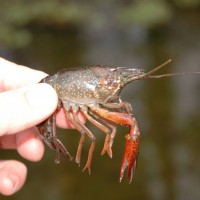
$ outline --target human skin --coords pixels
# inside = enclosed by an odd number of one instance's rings
[[[50,85],[43,83],[37,83],[43,78],[48,75],[46,73],[13,63],[1,58],[0,59],[0,135],[0,152],[3,149],[16,149],[21,156],[26,159],[34,162],[40,160],[44,153],[44,147],[37,130],[36,125],[43,121],[53,113],[57,106],[58,98],[56,92]],[[0,194],[7,195],[11,195],[18,191],[23,185],[26,179],[27,173],[27,167],[22,163],[15,160],[0,160]],[[65,119],[63,110],[61,109],[58,113],[56,119],[58,126],[65,128],[74,128]],[[86,120],[80,112],[79,115],[80,120],[84,122]]]

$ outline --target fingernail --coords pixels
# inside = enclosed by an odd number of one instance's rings
[[[11,195],[17,191],[18,189],[18,177],[12,174],[9,174],[9,175],[3,178],[2,177],[2,182],[4,190],[4,192],[3,190],[4,195]]]
[[[18,188],[19,184],[17,183],[19,183],[18,178],[17,176],[13,174],[9,174],[7,179],[10,181],[10,186],[11,186],[13,187],[11,188],[14,193]],[[11,184],[12,182],[12,185]]]
[[[35,109],[41,109],[45,110],[50,109],[55,109],[55,108],[57,104],[57,96],[53,88],[49,85],[42,83],[41,83],[34,86],[30,89],[27,91],[25,95],[30,106]]]
[[[12,193],[13,191],[13,184],[11,180],[7,177],[3,178],[2,179],[2,184],[4,188],[5,191],[6,189],[6,193]]]

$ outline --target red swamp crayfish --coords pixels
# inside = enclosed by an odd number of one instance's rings
[[[126,170],[129,183],[131,182],[136,169],[139,150],[140,136],[139,128],[136,120],[132,113],[132,106],[127,102],[122,101],[119,95],[124,86],[130,83],[141,79],[152,78],[159,78],[177,75],[187,74],[185,73],[180,73],[157,75],[151,75],[155,72],[162,68],[172,60],[170,59],[147,73],[140,69],[136,69],[129,67],[115,67],[104,65],[105,66],[98,65],[84,68],[64,69],[53,75],[46,77],[39,82],[41,82],[50,84],[55,90],[58,96],[59,102],[57,109],[58,110],[62,107],[69,122],[79,131],[81,135],[75,159],[75,161],[80,166],[82,148],[87,134],[91,141],[91,145],[89,149],[87,161],[83,171],[86,169],[91,173],[90,167],[95,146],[96,138],[90,130],[81,122],[77,116],[77,112],[80,111],[85,115],[86,119],[103,131],[106,135],[103,149],[101,154],[107,153],[112,159],[112,147],[116,132],[116,124],[124,125],[129,127],[129,132],[125,135],[126,141],[124,154],[120,171],[119,181],[121,182]],[[55,113],[37,126],[42,139],[48,146],[56,152],[56,157],[55,162],[60,163],[60,155],[65,156],[72,160],[72,157],[68,151],[56,135],[56,110]],[[200,72],[187,72],[190,73],[200,73]]]

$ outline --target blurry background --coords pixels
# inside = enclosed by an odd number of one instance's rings
[[[52,74],[63,68],[75,66],[84,66],[96,64],[106,64],[116,66],[132,66],[149,70],[170,58],[174,61],[159,73],[166,73],[192,71],[200,71],[200,0],[108,0],[104,1],[98,0],[37,0],[33,1],[25,0],[0,0],[0,56],[15,62]],[[173,200],[200,199],[200,102],[200,78],[198,74],[179,77],[166,78],[155,80],[141,80],[126,87],[121,95],[123,99],[131,103],[142,133],[141,147],[138,166],[133,182],[129,185],[125,179],[119,185],[118,178],[125,140],[124,136],[127,130],[119,126],[113,149],[114,156],[112,160],[105,156],[100,156],[105,134],[88,124],[89,128],[94,132],[97,138],[97,145],[92,166],[92,174],[82,173],[80,168],[74,163],[63,158],[59,166],[54,164],[55,153],[46,148],[44,157],[40,163],[32,163],[23,159],[13,150],[1,150],[1,158],[6,159],[14,158],[20,160],[28,165],[28,176],[25,186],[16,194],[10,197],[0,197],[2,199],[25,200],[86,199],[93,199],[97,200],[108,199],[119,200],[124,199]],[[75,155],[80,135],[74,130],[63,130],[59,129],[58,134],[71,153]],[[84,166],[90,142],[88,140],[84,146],[82,166]]]

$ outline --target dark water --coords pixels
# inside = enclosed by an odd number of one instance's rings
[[[127,130],[119,126],[113,149],[114,156],[112,160],[105,156],[99,156],[103,145],[104,134],[89,124],[88,125],[97,137],[97,145],[92,166],[92,174],[82,173],[76,164],[63,159],[60,165],[54,165],[54,153],[47,148],[42,162],[34,163],[23,160],[14,151],[6,151],[3,157],[20,159],[28,165],[28,176],[25,187],[12,197],[1,197],[1,199],[27,199],[32,200],[77,199],[93,199],[97,200],[108,199],[146,199],[151,200],[169,199],[173,200],[200,199],[200,102],[200,75],[189,75],[181,77],[139,81],[126,87],[121,95],[123,99],[131,103],[133,107],[133,112],[137,119],[141,130],[142,137],[138,168],[133,181],[130,185],[125,180],[119,185],[118,177],[125,140],[124,136]],[[104,28],[92,27],[79,28],[73,27],[54,30],[42,27],[33,28],[33,40],[28,48],[10,52],[4,55],[14,61],[50,73],[54,73],[63,68],[73,66],[83,66],[97,64],[104,64],[122,66],[132,66],[149,70],[170,58],[174,61],[159,73],[194,71],[200,71],[200,25],[199,16],[195,18],[183,16],[175,19],[170,24],[148,31],[142,26],[119,27],[115,24],[105,26]],[[74,130],[59,130],[59,135],[70,150],[74,156],[80,135]],[[82,167],[83,167],[89,145],[89,139],[84,147]]]

